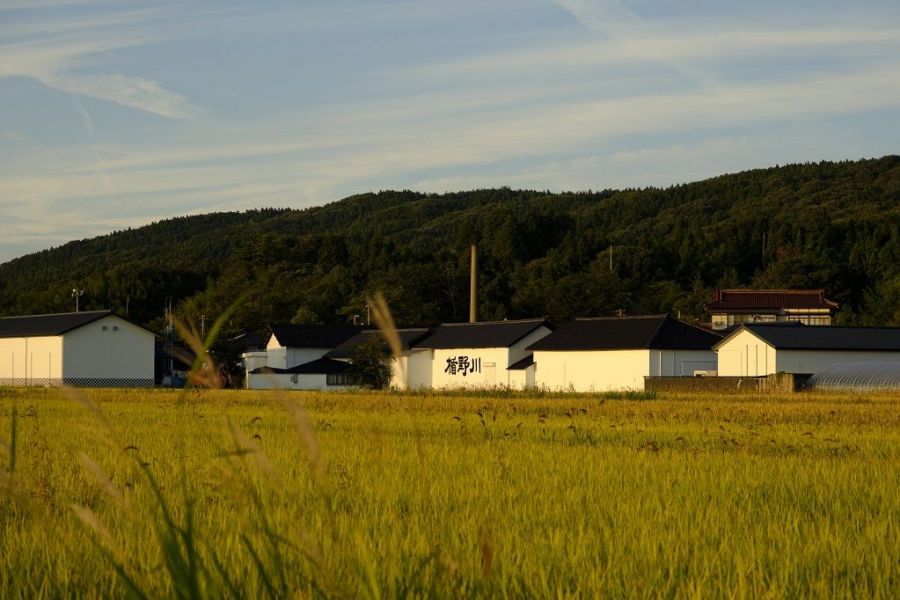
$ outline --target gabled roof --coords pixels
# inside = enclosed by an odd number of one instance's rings
[[[552,329],[552,325],[545,319],[530,319],[528,320],[516,320],[469,323],[457,323],[443,324],[436,328],[432,334],[413,344],[412,348],[446,349],[465,348],[502,348],[511,346],[542,326]]]
[[[270,325],[270,331],[282,347],[301,348],[327,348],[332,349],[346,341],[364,329],[364,327],[351,325],[330,325],[308,324],[298,325],[290,324]]]
[[[270,367],[261,367],[253,370],[250,374],[265,374],[269,373],[282,374],[331,374],[344,372],[351,368],[350,364],[346,362],[323,357],[319,359],[287,369],[274,368]]]
[[[588,318],[581,318],[563,325],[552,334],[538,341],[529,348],[534,351],[573,351],[596,350],[654,349],[710,350],[720,339],[718,335],[664,315]]]
[[[768,324],[745,324],[716,345],[717,350],[742,331],[746,330],[776,349],[789,350],[840,350],[863,351],[900,351],[900,328],[880,328],[829,326],[806,326],[802,325],[792,326]]]
[[[58,336],[113,314],[109,309],[99,311],[92,311],[9,317],[0,318],[0,338],[25,337]]]
[[[839,305],[825,298],[824,290],[820,289],[800,290],[778,289],[726,289],[717,291],[712,301],[705,308],[710,311],[719,310],[791,309],[837,309]]]
[[[354,349],[365,343],[374,336],[378,336],[381,341],[381,347],[385,353],[390,354],[391,351],[387,343],[382,336],[380,331],[376,330],[366,330],[358,333],[354,336],[341,344],[325,355],[327,358],[342,359],[346,359],[350,357]],[[429,334],[430,330],[426,328],[413,328],[409,329],[400,329],[396,330],[401,343],[401,347],[404,351],[409,349],[411,345],[420,340]]]

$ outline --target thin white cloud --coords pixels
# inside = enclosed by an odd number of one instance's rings
[[[0,45],[0,55],[4,56],[0,68],[0,77],[20,76],[34,79],[55,90],[99,99],[172,119],[185,119],[199,116],[203,113],[182,95],[164,88],[157,82],[139,77],[116,73],[88,74],[84,72],[90,61],[114,51],[140,46],[159,41],[159,37],[148,34],[138,27],[129,32],[126,25],[140,23],[149,15],[160,15],[158,11],[134,11],[127,13],[98,16],[94,19],[82,19],[77,30],[65,21],[43,23],[45,30],[57,30],[63,32],[56,35],[32,35],[25,41]]]

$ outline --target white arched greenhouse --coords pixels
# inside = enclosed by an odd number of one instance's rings
[[[833,364],[812,376],[807,383],[807,389],[818,391],[863,391],[900,390],[900,361],[871,361],[867,362],[846,362]]]

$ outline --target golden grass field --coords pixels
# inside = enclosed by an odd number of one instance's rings
[[[0,597],[401,597],[754,597],[896,597],[900,586],[900,397],[885,395],[772,395],[548,396],[358,393],[0,389]]]

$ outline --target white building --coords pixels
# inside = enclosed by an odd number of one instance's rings
[[[723,330],[746,323],[798,322],[809,325],[830,325],[839,305],[825,297],[825,292],[821,289],[798,290],[780,289],[724,289],[716,292],[713,299],[706,307],[711,317],[711,327],[715,330]]]
[[[536,364],[535,383],[538,387],[559,391],[592,392],[619,390],[644,390],[644,377],[667,376],[693,376],[696,371],[715,371],[715,353],[711,347],[722,338],[715,334],[664,315],[644,316],[577,319],[560,327],[557,331],[531,346]]]
[[[351,365],[345,361],[340,361],[328,358],[320,358],[309,362],[286,369],[263,367],[256,369],[249,374],[247,380],[247,388],[252,389],[318,390],[336,390],[356,387],[355,380],[349,372]]]
[[[245,352],[242,356],[246,378],[246,386],[255,389],[267,389],[272,386],[266,383],[272,381],[272,377],[267,377],[251,383],[253,372],[263,368],[268,368],[270,374],[278,370],[285,371],[297,366],[309,363],[323,357],[328,353],[360,332],[363,328],[351,325],[287,324],[287,325],[271,325],[262,345],[266,350]]]
[[[154,350],[155,334],[108,311],[87,311],[83,312],[0,318],[0,385],[54,386],[63,384],[80,387],[152,387],[154,383]]]
[[[389,387],[396,389],[416,389],[430,386],[429,378],[425,376],[426,372],[430,377],[430,354],[424,349],[411,349],[412,345],[429,335],[430,330],[426,328],[409,328],[396,330],[401,352],[399,357],[393,357],[391,350],[380,331],[374,330],[362,331],[333,350],[325,355],[326,358],[349,362],[353,351],[359,346],[369,342],[374,336],[382,340],[381,349],[388,356],[392,373]],[[428,361],[427,365],[423,364],[424,359]]]
[[[718,376],[762,376],[780,372],[800,374],[814,374],[836,363],[900,361],[900,328],[877,328],[789,325],[744,324],[714,346],[718,356]]]
[[[517,370],[509,371],[510,367],[526,358],[529,354],[528,347],[551,333],[549,322],[541,319],[442,324],[430,335],[412,345],[410,360],[408,365],[410,386],[414,382],[423,386],[437,388],[472,388],[519,387],[523,378]]]

